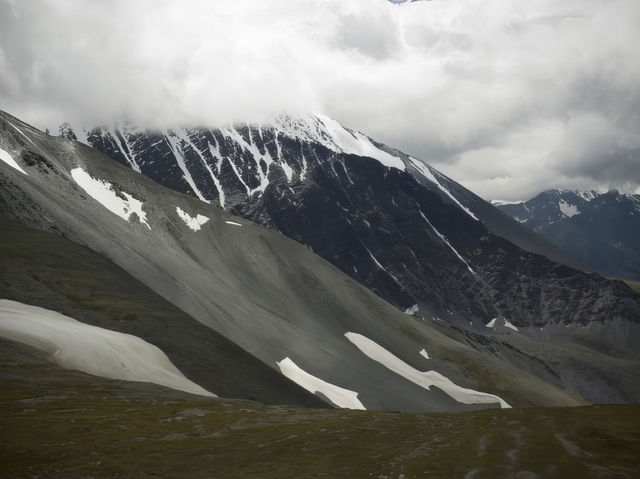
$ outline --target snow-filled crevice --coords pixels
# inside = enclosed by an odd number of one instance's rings
[[[219,174],[221,174],[222,164],[226,160],[239,181],[243,186],[245,188],[247,197],[251,196],[251,190],[250,188],[243,179],[241,174],[237,167],[232,160],[231,157],[227,157],[223,156],[219,149],[219,145],[217,143],[215,146],[210,143],[208,143],[209,152],[216,161],[216,167]]]
[[[476,216],[469,208],[464,205],[445,187],[440,183],[434,174],[429,167],[415,158],[409,157],[410,160],[414,167],[428,180],[433,183],[444,193],[461,209],[471,217],[477,221],[480,221]]]
[[[446,238],[446,237],[439,232],[428,219],[421,210],[419,210],[420,214],[425,221],[432,229],[435,233],[443,242],[456,256],[460,261],[462,261],[470,272],[475,275],[476,273],[470,266],[466,260],[462,257]]]
[[[172,133],[167,131],[164,136],[171,151],[179,167],[183,173],[183,177],[200,200],[205,202],[209,202],[200,191],[196,185],[190,172],[187,167],[179,142]]]
[[[225,201],[226,197],[221,183],[218,178],[214,173],[211,167],[207,161],[203,154],[191,140],[186,130],[176,130],[175,133],[177,138],[181,140],[192,148],[194,152],[198,155],[203,165],[209,174],[215,186],[218,193],[219,202],[221,207],[224,208],[225,206]]]
[[[400,282],[397,277],[387,270],[376,258],[365,244],[361,242],[362,245],[365,249],[376,266],[387,274],[400,286],[403,286]]]
[[[141,172],[140,168],[136,161],[134,153],[126,139],[126,134],[124,131],[116,129],[109,129],[107,132],[109,136],[113,139],[113,142],[133,170],[139,173]],[[126,150],[122,144],[119,137],[119,132],[125,142]]]

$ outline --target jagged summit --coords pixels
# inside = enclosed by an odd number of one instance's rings
[[[233,205],[234,199],[227,201],[227,196],[238,196],[244,188],[245,197],[262,194],[269,183],[269,175],[279,176],[283,174],[289,183],[304,181],[308,162],[314,160],[314,151],[302,149],[294,154],[286,148],[291,142],[321,147],[331,153],[340,154],[351,154],[375,159],[386,166],[406,170],[408,164],[417,164],[419,168],[424,169],[423,165],[408,156],[380,145],[361,132],[347,128],[331,118],[321,114],[293,115],[282,114],[263,124],[236,123],[224,128],[211,129],[203,128],[169,128],[160,130],[144,129],[128,123],[85,129],[82,141],[109,153],[141,173],[145,159],[139,153],[141,138],[153,138],[158,140],[147,148],[167,149],[174,156],[186,185],[181,185],[202,200],[227,208]],[[190,150],[196,154],[208,178],[194,178],[189,169],[190,165]],[[238,150],[245,160],[252,159],[255,165],[241,165],[229,159],[231,155],[230,148]],[[228,185],[220,178],[228,173],[228,167],[235,177],[234,185]],[[255,177],[248,180],[247,168]],[[208,182],[212,182],[215,188],[211,188]]]

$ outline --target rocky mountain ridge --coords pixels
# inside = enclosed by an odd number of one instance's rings
[[[309,115],[300,117],[280,116],[268,125],[233,125],[218,129],[195,128],[157,131],[128,127],[95,128],[86,133],[86,142],[106,155],[168,187],[222,207],[238,215],[278,231],[310,247],[316,253],[399,308],[427,318],[438,317],[459,324],[475,323],[481,325],[500,315],[520,326],[591,322],[638,315],[626,285],[610,282],[549,261],[545,256],[557,262],[578,266],[568,255],[422,161],[380,143],[325,116]]]
[[[640,195],[621,193],[615,190],[604,192],[592,191],[546,190],[528,201],[506,204],[498,204],[497,207],[523,224],[531,228],[558,246],[573,253],[576,258],[591,269],[609,277],[616,277],[634,280],[640,280],[640,199]]]

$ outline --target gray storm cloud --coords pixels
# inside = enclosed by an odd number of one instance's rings
[[[0,1],[0,107],[43,128],[51,128],[65,120],[90,126],[123,116],[147,126],[193,125],[215,126],[233,121],[263,121],[278,113],[323,112],[350,126],[425,160],[486,198],[523,199],[550,187],[589,188],[598,186],[637,189],[640,179],[640,67],[635,46],[640,44],[640,3],[636,0],[540,0],[533,2],[471,0],[392,3],[382,0],[301,0],[189,1],[146,0],[78,1],[66,0]]]

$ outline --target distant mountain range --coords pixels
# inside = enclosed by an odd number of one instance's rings
[[[494,202],[494,205],[523,224],[528,226],[573,256],[590,269],[606,276],[640,281],[640,194],[624,194],[614,190],[604,193],[593,191],[576,191],[552,189],[543,192],[528,201],[514,203]]]

